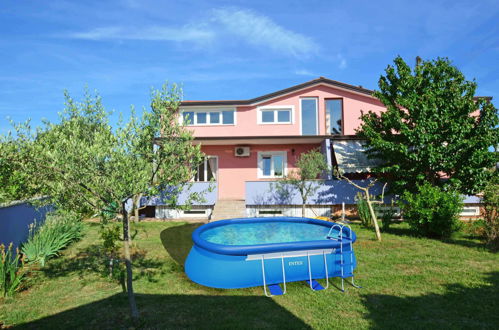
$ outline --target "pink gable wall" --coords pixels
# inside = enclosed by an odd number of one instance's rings
[[[287,168],[288,172],[294,169],[297,158],[301,153],[315,148],[319,148],[320,144],[298,144],[296,145],[263,145],[259,146],[255,145],[250,146],[251,149],[249,157],[238,157],[234,156],[234,145],[218,145],[202,146],[202,150],[206,155],[213,156],[218,156],[218,199],[244,199],[245,193],[245,181],[256,181],[260,180],[267,181],[270,179],[259,179],[257,173],[258,163],[258,151],[287,151]],[[293,155],[292,149],[295,150]]]
[[[300,98],[307,97],[317,97],[319,109],[319,135],[326,135],[325,109],[325,99],[330,98],[343,98],[344,124],[344,135],[355,135],[355,129],[359,127],[361,111],[373,111],[378,113],[386,109],[379,101],[371,97],[357,94],[340,89],[324,85],[318,85],[253,106],[245,106],[237,107],[236,121],[236,125],[232,126],[219,125],[209,126],[200,126],[192,127],[195,136],[200,137],[231,136],[267,136],[290,135],[300,135]],[[294,119],[292,124],[258,124],[257,116],[258,114],[257,108],[264,106],[275,106],[278,105],[290,105],[294,106]]]

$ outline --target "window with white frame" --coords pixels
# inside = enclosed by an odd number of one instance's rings
[[[197,169],[196,174],[193,179],[193,181],[198,182],[204,182],[215,181],[217,180],[218,160],[217,156],[207,156],[199,165]]]
[[[183,123],[189,126],[198,125],[235,125],[235,117],[234,110],[207,110],[205,111],[183,111],[182,114]]]
[[[293,106],[270,106],[266,107],[258,107],[258,124],[288,124],[292,123],[293,115]]]
[[[287,160],[285,151],[274,151],[270,152],[258,152],[258,178],[275,178],[284,177],[286,174]]]

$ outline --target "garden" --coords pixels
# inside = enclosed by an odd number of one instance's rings
[[[357,260],[356,283],[364,288],[347,287],[346,293],[339,291],[339,278],[332,278],[329,290],[314,292],[303,282],[288,283],[287,295],[266,298],[261,287],[227,290],[208,288],[189,281],[184,272],[184,262],[192,245],[191,234],[201,224],[169,221],[137,221],[142,197],[161,195],[169,207],[189,209],[193,203],[203,201],[203,192],[192,193],[182,205],[177,204],[178,193],[188,186],[204,156],[192,135],[178,120],[182,92],[176,84],[152,91],[151,110],[138,115],[133,110],[130,117],[113,126],[99,96],[87,93],[81,103],[66,95],[66,106],[57,123],[45,122],[43,126],[33,129],[28,122],[14,125],[14,133],[0,137],[0,202],[41,197],[56,210],[42,223],[33,223],[27,240],[17,250],[0,244],[0,327],[33,328],[420,328],[497,328],[499,324],[499,216],[499,183],[496,169],[499,119],[496,108],[487,100],[474,98],[476,83],[468,81],[447,59],[420,62],[412,70],[399,56],[381,78],[375,96],[383,102],[388,111],[378,115],[370,112],[363,115],[358,135],[366,140],[368,157],[384,160],[369,174],[371,182],[384,181],[390,195],[396,197],[388,211],[381,211],[383,197],[370,195],[370,186],[358,186],[357,210],[361,221],[351,223],[359,238],[355,244]],[[326,170],[355,185],[349,177],[335,169],[325,168],[322,154],[314,151],[303,154],[297,170],[277,184],[293,185],[299,190],[304,204],[317,185],[308,184]],[[483,218],[466,224],[459,220],[463,195],[481,195]],[[404,222],[393,220],[395,205],[401,210]],[[479,109],[479,120],[473,115]]]
[[[176,222],[141,222],[130,226],[135,234],[132,250],[136,299],[141,312],[139,328],[360,328],[471,328],[494,329],[499,323],[499,255],[489,251],[481,240],[469,232],[461,231],[454,238],[443,241],[413,236],[407,224],[393,224],[389,230],[383,233],[383,242],[377,242],[371,230],[358,224],[353,227],[359,237],[355,247],[359,263],[356,273],[356,282],[363,287],[359,290],[348,285],[345,294],[338,290],[339,279],[332,279],[330,289],[314,293],[304,282],[289,283],[287,295],[266,299],[261,287],[232,290],[221,290],[204,287],[191,282],[183,272],[183,263],[192,245],[190,234],[199,224]],[[44,267],[37,267],[28,276],[26,289],[11,297],[4,298],[0,304],[0,319],[5,327],[14,325],[18,328],[127,328],[132,325],[126,295],[119,272],[109,277],[108,258],[102,252],[101,224],[94,222],[84,221],[81,239],[64,250],[60,257],[48,260]]]

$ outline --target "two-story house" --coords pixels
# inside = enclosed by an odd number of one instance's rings
[[[181,120],[192,130],[196,144],[201,144],[201,149],[208,156],[199,168],[191,189],[202,192],[212,181],[216,188],[206,195],[206,202],[202,205],[197,205],[189,211],[173,211],[157,202],[154,215],[159,218],[184,217],[209,217],[222,218],[232,216],[262,216],[266,214],[299,216],[302,202],[298,193],[292,192],[286,196],[274,196],[271,183],[294,169],[296,161],[300,154],[316,148],[323,152],[329,165],[336,165],[345,173],[357,173],[357,179],[363,180],[362,174],[369,171],[370,162],[362,152],[362,142],[354,135],[361,123],[360,118],[362,112],[372,111],[379,113],[385,109],[382,103],[372,95],[374,91],[321,77],[304,83],[248,100],[186,101],[181,102]],[[342,206],[355,204],[354,197],[358,191],[346,183],[330,179],[309,203],[309,216],[328,215]],[[379,192],[380,188],[375,186],[374,193]]]

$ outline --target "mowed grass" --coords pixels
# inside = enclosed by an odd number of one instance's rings
[[[265,297],[262,288],[221,290],[204,287],[191,282],[183,272],[183,263],[191,246],[190,234],[199,224],[163,222],[149,222],[134,225],[136,250],[139,256],[134,263],[134,286],[142,319],[136,328],[222,328],[226,329],[263,328],[289,328],[350,329],[373,328],[377,329],[446,328],[499,329],[499,255],[488,252],[479,241],[462,235],[455,239],[444,242],[410,236],[404,224],[396,225],[387,233],[383,233],[383,242],[375,242],[373,232],[354,225],[358,238],[355,248],[359,263],[355,281],[364,287],[358,290],[348,285],[344,294],[332,286],[326,291],[313,292],[304,283],[289,283],[287,295],[270,298]],[[84,239],[64,251],[62,256],[52,260],[32,277],[29,289],[12,298],[0,300],[0,325],[34,329],[83,328],[131,328],[127,297],[118,281],[111,280],[102,275],[106,267],[100,248],[99,224],[86,223]],[[339,285],[339,279],[333,279],[333,284]]]

